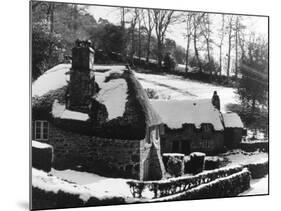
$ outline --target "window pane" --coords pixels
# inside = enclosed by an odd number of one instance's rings
[[[48,133],[49,132],[45,131],[43,133],[43,139],[48,139]]]
[[[46,128],[48,128],[48,122],[46,121],[43,122],[43,127]]]
[[[35,123],[36,122],[32,121],[32,129],[31,127],[32,131],[32,140],[36,139],[35,138]]]
[[[36,137],[34,138],[38,139],[41,139],[41,128],[36,128]]]

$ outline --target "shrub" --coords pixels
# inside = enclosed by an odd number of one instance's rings
[[[159,99],[159,97],[155,90],[150,88],[146,88],[145,90],[149,99]]]
[[[64,45],[63,44],[61,40],[61,38],[58,34],[52,33],[49,31],[48,26],[47,24],[43,22],[38,22],[40,23],[34,23],[32,27],[32,79],[34,80],[37,78],[44,72],[51,67],[59,63],[59,55],[62,50]]]
[[[176,62],[174,58],[170,53],[166,53],[163,60],[164,61],[164,65],[165,71],[169,72],[174,71],[176,66]]]
[[[183,175],[184,173],[184,164],[183,160],[175,157],[170,157],[167,163],[167,172],[173,176],[177,177]]]
[[[206,158],[205,156],[205,164],[204,169],[207,170],[212,170],[220,167],[221,163],[223,160],[222,158],[215,156],[209,157],[211,156],[207,156]]]
[[[202,172],[204,169],[205,159],[205,155],[204,153],[194,152],[190,154],[190,172],[194,174],[196,174]]]
[[[244,142],[240,144],[241,149],[244,151],[249,152],[253,152],[258,150],[264,152],[268,152],[269,146],[268,142],[264,141],[264,142],[259,141],[261,142]]]
[[[244,165],[244,167],[247,167],[251,173],[251,177],[254,179],[261,178],[265,176],[267,173],[268,175],[268,161],[266,161],[264,162]]]
[[[37,169],[42,170],[46,172],[50,172],[51,171],[53,156],[53,149],[51,145],[41,143],[36,141],[32,141],[32,167],[33,167]]]

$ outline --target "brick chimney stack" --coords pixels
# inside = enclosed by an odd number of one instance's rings
[[[75,46],[72,50],[72,67],[70,73],[70,79],[68,99],[68,104],[67,102],[68,109],[76,111],[85,112],[89,112],[89,106],[91,101],[91,97],[95,94],[94,82],[95,84],[94,65],[94,51],[91,46],[91,41],[82,41],[78,40],[75,42]]]

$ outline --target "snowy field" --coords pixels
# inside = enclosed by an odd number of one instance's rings
[[[237,96],[234,92],[233,88],[224,87],[192,80],[188,79],[185,79],[180,76],[170,75],[168,74],[164,75],[160,75],[140,73],[135,73],[140,82],[144,88],[149,88],[155,90],[159,96],[159,99],[187,99],[191,100],[198,99],[211,99],[214,91],[217,91],[220,98],[221,104],[221,108],[222,112],[226,112],[226,105],[230,103],[237,103]]]

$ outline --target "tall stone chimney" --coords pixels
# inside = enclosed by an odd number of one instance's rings
[[[70,80],[68,98],[68,104],[67,102],[68,109],[76,111],[85,112],[89,112],[89,106],[91,101],[91,97],[95,94],[95,90],[94,85],[95,81],[94,68],[94,51],[91,46],[91,41],[82,41],[78,40],[75,42],[75,46],[72,50],[72,67],[70,73]]]

